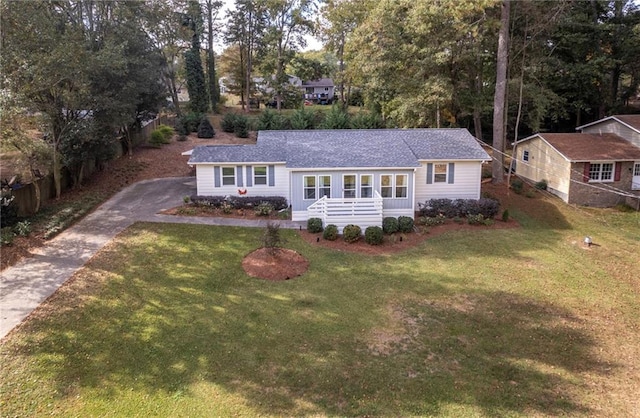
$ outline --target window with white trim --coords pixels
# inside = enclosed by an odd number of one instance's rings
[[[318,186],[319,194],[318,192],[319,197],[327,196],[325,197],[330,198],[331,198],[331,176],[329,175],[322,175],[318,176]]]
[[[445,183],[447,182],[448,174],[448,163],[436,163],[433,165],[434,175],[433,182],[436,183]]]
[[[348,175],[343,175],[343,198],[356,198],[356,174],[350,174]]]
[[[391,175],[381,175],[381,196],[384,198],[392,198],[393,196],[393,176]]]
[[[369,198],[373,197],[373,176],[369,174],[361,174],[360,177],[360,198]]]
[[[265,166],[254,166],[253,169],[253,184],[256,185],[267,185],[267,167]]]
[[[235,171],[235,167],[222,167],[222,185],[235,185],[236,180]]]
[[[303,181],[303,198],[306,200],[316,200],[316,176],[304,176]]]
[[[640,176],[640,163],[635,163],[634,166],[633,172],[633,176]]]
[[[408,198],[408,175],[404,174],[399,174],[395,176],[395,198]]]
[[[589,182],[602,182],[613,181],[614,163],[590,163],[589,172]]]
[[[527,162],[529,161],[529,151],[527,150],[523,150],[522,159],[522,161]]]

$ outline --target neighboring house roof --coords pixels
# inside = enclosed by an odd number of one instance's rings
[[[328,78],[320,78],[322,79],[313,80],[303,81],[301,86],[304,87],[333,87],[334,83],[332,79]]]
[[[555,149],[567,159],[572,162],[605,161],[631,161],[640,159],[640,148],[639,148],[617,135],[609,133],[603,134],[571,133],[539,133],[519,141],[518,144],[534,138],[539,137]]]
[[[575,129],[580,130],[584,128],[604,122],[611,120],[615,120],[625,125],[639,133],[640,133],[640,114],[636,115],[614,115],[580,126]]]
[[[283,162],[290,168],[323,168],[394,167],[418,167],[421,160],[445,161],[460,160],[482,161],[491,159],[478,142],[466,129],[412,129],[406,130],[394,129],[384,130],[316,130],[294,131],[259,131],[256,145],[203,146],[195,148],[189,160],[188,164],[211,163],[271,162]]]

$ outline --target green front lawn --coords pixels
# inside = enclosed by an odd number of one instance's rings
[[[293,231],[284,231],[289,246],[310,259],[310,271],[295,280],[272,282],[247,277],[241,268],[242,257],[257,247],[263,230],[138,223],[120,236],[1,346],[0,416],[64,415],[69,416],[418,416],[527,416],[538,415],[629,416],[638,412],[640,318],[639,213],[574,210],[553,200],[542,215],[511,207],[511,212],[522,223],[522,228],[450,233],[430,239],[417,248],[391,256],[368,256],[332,251],[304,243]],[[581,242],[587,232],[599,246],[585,250]]]

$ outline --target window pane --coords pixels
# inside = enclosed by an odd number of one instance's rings
[[[389,175],[382,175],[381,178],[381,186],[385,187],[387,186],[391,186],[392,182],[392,177]]]
[[[396,187],[406,186],[407,184],[407,176],[405,175],[397,175],[396,178]]]
[[[384,198],[392,198],[393,196],[392,191],[392,187],[381,187],[381,196]]]
[[[267,167],[261,166],[257,166],[259,167],[254,167],[254,174],[257,175],[266,176],[267,174]]]
[[[266,185],[267,183],[267,167],[263,166],[257,166],[259,167],[254,167],[254,184],[257,185]]]
[[[633,176],[640,176],[640,163],[636,163],[634,166]]]
[[[233,167],[222,167],[222,184],[225,185],[235,185],[235,168]]]
[[[613,164],[611,163],[602,164],[601,180],[612,180],[613,178]]]
[[[315,188],[304,189],[304,199],[316,199],[315,194]]]
[[[331,176],[319,176],[319,195],[320,197],[325,196],[328,198],[332,197],[331,196]]]
[[[528,150],[524,150],[523,153],[523,161],[529,161],[529,152]]]
[[[222,170],[222,175],[225,176],[235,176],[235,168],[233,167],[223,167]]]
[[[407,187],[397,187],[396,190],[396,198],[406,198],[407,196]]]
[[[347,189],[355,189],[356,185],[356,176],[354,175],[348,175],[344,176],[344,188]]]
[[[434,164],[434,183],[447,182],[447,164],[437,163],[439,164]]]
[[[589,176],[591,180],[600,180],[600,176],[601,164],[597,163],[591,163],[590,167]]]
[[[305,176],[304,179],[304,186],[307,187],[315,187],[315,176]]]

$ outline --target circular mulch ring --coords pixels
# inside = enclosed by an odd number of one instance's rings
[[[304,274],[307,270],[310,263],[294,250],[280,248],[275,250],[275,254],[271,254],[266,248],[261,248],[250,253],[243,259],[242,266],[245,271],[249,276],[275,281],[288,280]]]

